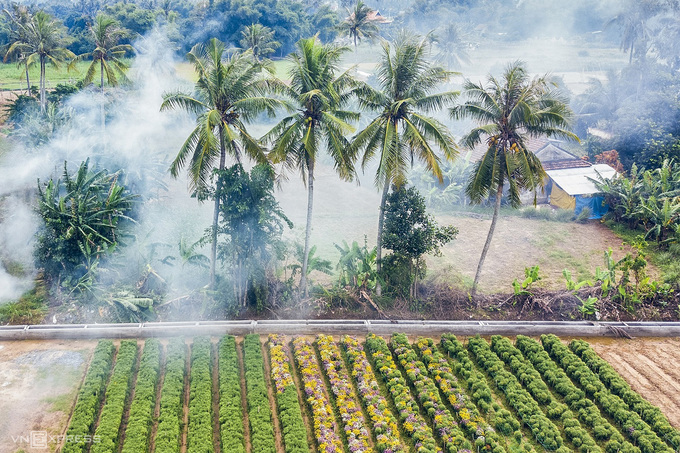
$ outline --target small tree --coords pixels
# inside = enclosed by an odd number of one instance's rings
[[[439,227],[433,217],[426,212],[425,200],[415,188],[402,186],[398,188],[394,186],[392,193],[388,196],[385,208],[385,223],[383,235],[383,243],[386,248],[393,251],[392,262],[408,265],[409,296],[411,300],[417,296],[418,277],[424,275],[425,265],[421,260],[422,256],[426,254],[440,255],[439,248],[454,239],[458,232],[456,228],[452,226]]]
[[[274,173],[270,166],[265,164],[256,165],[249,173],[238,163],[232,167],[214,172],[217,180],[217,188],[213,195],[220,198],[220,219],[217,230],[218,236],[218,258],[232,269],[234,292],[235,297],[241,307],[245,307],[249,302],[259,309],[263,308],[268,296],[268,284],[267,273],[274,258],[282,259],[284,247],[281,241],[281,236],[285,227],[292,228],[292,224],[280,208],[274,196]],[[211,240],[212,230],[210,230],[205,240]]]

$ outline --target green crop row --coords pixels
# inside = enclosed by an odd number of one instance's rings
[[[489,420],[497,431],[504,435],[508,436],[514,433],[521,439],[521,432],[519,432],[521,425],[515,416],[508,410],[502,407],[497,403],[493,402],[491,390],[483,374],[479,371],[470,358],[468,352],[460,341],[452,334],[446,334],[441,337],[441,345],[448,354],[456,359],[453,363],[453,370],[466,381],[468,393],[481,412],[486,414]],[[530,448],[530,444],[525,444],[525,449]]]
[[[611,394],[595,373],[575,354],[554,335],[542,335],[541,339],[544,347],[549,354],[566,372],[576,382],[580,384],[588,396],[592,397],[599,404],[600,408],[614,420],[640,449],[644,453],[671,453],[672,451],[640,417],[618,396]]]
[[[428,375],[426,366],[419,360],[416,353],[409,343],[405,334],[394,334],[391,338],[391,345],[398,360],[405,371],[407,379],[415,389],[417,397],[433,424],[434,431],[438,434],[441,439],[446,451],[453,453],[463,449],[471,449],[471,445],[465,434],[457,425],[453,417],[441,399],[435,383]]]
[[[160,365],[160,342],[156,339],[147,339],[145,344],[136,381],[134,397],[130,409],[125,436],[122,453],[136,453],[148,450],[149,438],[154,412]]]
[[[381,375],[392,397],[399,415],[404,431],[412,438],[415,444],[420,446],[417,453],[435,453],[438,449],[432,431],[420,413],[419,407],[401,373],[398,369],[385,340],[371,333],[366,337],[366,348],[375,364],[375,368]]]
[[[219,375],[219,414],[220,432],[223,450],[232,453],[245,453],[244,429],[239,366],[235,338],[229,335],[221,339],[219,346],[219,357],[218,361]]]
[[[571,409],[577,413],[580,420],[587,426],[591,428],[595,439],[605,443],[605,453],[640,453],[639,449],[626,441],[616,428],[603,417],[595,404],[587,398],[584,392],[574,385],[562,368],[557,365],[537,341],[525,336],[519,335],[516,341],[516,346],[533,365],[545,380],[558,394],[562,396]]]
[[[570,349],[583,360],[586,365],[599,376],[602,382],[606,384],[610,392],[617,395],[649,425],[657,434],[676,450],[680,450],[680,432],[672,427],[659,408],[646,401],[640,394],[632,390],[629,385],[614,369],[610,364],[600,357],[596,353],[587,342],[580,340],[574,340],[569,344]]]
[[[547,450],[552,451],[565,452],[570,451],[563,444],[563,439],[557,427],[543,413],[537,402],[533,398],[521,385],[515,376],[505,369],[503,361],[491,350],[487,342],[478,336],[469,340],[468,347],[478,363],[495,381],[498,388],[505,394],[508,404],[514,408],[524,423],[528,426],[536,440],[540,444]]]
[[[251,442],[253,450],[259,453],[272,453],[276,450],[270,403],[268,397],[264,369],[264,364],[260,340],[260,336],[256,334],[246,335],[244,342],[244,362],[246,386]]]
[[[97,410],[102,400],[107,382],[111,369],[115,347],[111,340],[103,340],[98,343],[94,351],[93,357],[78,396],[66,435],[69,441],[65,443],[61,451],[65,453],[82,453],[91,439],[90,435],[96,421]]]
[[[292,377],[290,363],[284,339],[280,335],[271,334],[268,340],[271,369],[271,378],[276,390],[275,394],[279,416],[282,427],[284,445],[286,453],[309,453],[309,447],[307,441],[307,433],[300,406],[296,387]]]
[[[182,338],[172,338],[168,344],[166,350],[166,362],[160,401],[160,409],[155,442],[155,453],[176,453],[180,452],[181,430],[181,423],[183,416],[183,398],[187,348]]]
[[[526,359],[518,349],[513,346],[509,339],[497,335],[492,337],[491,348],[508,366],[529,391],[532,395],[536,394],[548,397],[545,403],[547,407],[546,412],[550,418],[560,420],[564,428],[564,433],[576,448],[579,453],[602,453],[601,449],[586,429],[582,427],[575,414],[564,404],[560,403],[553,398],[552,394],[539,373],[534,367],[531,362]]]
[[[116,363],[106,391],[105,402],[101,412],[99,423],[95,433],[97,441],[93,443],[90,452],[95,453],[112,453],[117,450],[118,436],[125,408],[125,404],[130,391],[133,369],[136,362],[138,350],[136,340],[122,340],[116,358]]]
[[[476,406],[467,396],[455,377],[447,359],[436,348],[434,341],[429,338],[419,338],[415,344],[415,348],[430,374],[458,417],[460,425],[467,434],[475,440],[475,448],[496,453],[506,453],[497,434],[481,415]]]
[[[187,453],[213,453],[214,449],[213,438],[212,403],[211,348],[210,338],[205,337],[198,337],[193,340],[191,355],[189,413],[187,443]]]

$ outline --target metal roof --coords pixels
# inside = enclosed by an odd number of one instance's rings
[[[597,180],[599,175],[606,179],[611,179],[618,173],[613,168],[606,164],[596,164],[589,167],[579,168],[572,168],[546,171],[549,177],[563,190],[571,196],[580,195],[587,195],[600,193],[591,178]]]

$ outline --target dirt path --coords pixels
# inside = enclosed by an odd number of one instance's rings
[[[286,341],[286,351],[290,366],[291,372],[297,391],[298,399],[302,412],[303,419],[307,429],[307,440],[310,447],[310,451],[317,452],[318,448],[314,435],[313,426],[313,421],[312,421],[309,407],[303,393],[304,386],[301,377],[299,376],[296,363],[292,353],[292,346],[291,341]]]
[[[140,347],[138,344],[138,352],[135,364],[134,365],[132,374],[130,378],[129,386],[130,386],[124,407],[124,411],[119,429],[117,451],[121,453],[125,440],[125,436],[130,413],[131,405],[135,395],[137,378],[141,364],[141,359],[145,345],[143,343]]]
[[[97,342],[93,341],[8,341],[0,343],[0,453],[11,452],[23,449],[27,452],[42,451],[30,448],[31,431],[46,432],[48,436],[58,436],[64,432],[81,382],[85,373],[86,365]]]
[[[252,452],[252,447],[250,435],[250,427],[246,391],[245,374],[243,352],[243,338],[237,339],[236,348],[239,365],[239,371],[241,394],[242,411],[244,423],[244,435],[246,450],[247,452],[258,453],[256,452]]]
[[[618,373],[631,385],[632,389],[638,392],[651,403],[659,407],[675,428],[680,428],[680,343],[679,339],[645,338],[641,338],[626,341],[606,339],[588,339],[597,353],[611,364]]]
[[[219,374],[218,359],[219,349],[217,343],[212,342],[211,345],[211,357],[212,365],[211,369],[212,379],[212,410],[213,432],[214,451],[218,453],[221,452],[220,421],[219,423],[219,403],[220,399],[219,388]]]
[[[167,344],[161,346],[160,355],[160,362],[159,377],[156,390],[155,401],[155,405],[153,414],[152,425],[150,430],[149,447],[148,451],[153,452],[155,448],[155,442],[158,425],[158,421],[160,413],[160,404],[167,360]]]
[[[189,411],[190,391],[191,361],[191,349],[192,345],[190,341],[187,346],[186,362],[185,366],[184,385],[183,411],[182,427],[180,449],[180,453],[186,453],[187,448],[188,430]]]

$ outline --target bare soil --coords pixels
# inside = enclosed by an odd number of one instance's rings
[[[680,429],[680,338],[638,338],[625,341],[606,339],[587,339],[598,354],[610,363],[619,374],[630,384],[632,388],[651,403],[659,407],[676,429]]]
[[[89,359],[97,341],[77,341],[30,341],[0,342],[0,453],[9,453],[22,449],[27,452],[45,451],[45,448],[31,448],[31,432],[46,432],[48,452],[57,448],[56,437],[63,434]]]

